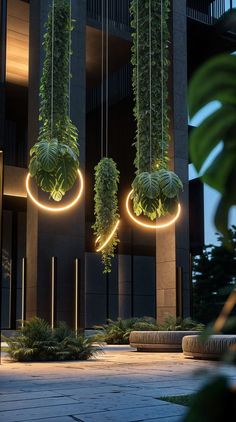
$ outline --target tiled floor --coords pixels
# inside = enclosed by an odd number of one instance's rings
[[[201,369],[209,369],[213,372],[217,371],[217,364],[201,361],[196,361],[183,358],[182,354],[152,353],[138,353],[128,347],[120,346],[106,347],[104,353],[95,360],[86,362],[19,364],[4,360],[0,370],[0,422],[32,421],[57,422],[142,422],[177,422],[181,421],[185,411],[184,407],[168,403],[158,399],[160,396],[187,394],[196,391],[202,381]],[[232,379],[236,380],[236,374],[230,369]]]

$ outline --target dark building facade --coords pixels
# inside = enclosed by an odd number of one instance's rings
[[[163,318],[166,313],[188,316],[191,311],[191,274],[190,256],[201,248],[203,241],[202,233],[193,229],[201,224],[201,212],[194,214],[194,201],[197,196],[201,203],[201,193],[197,184],[188,185],[188,132],[187,89],[188,80],[196,68],[208,57],[219,52],[235,50],[235,38],[224,23],[225,9],[234,6],[232,1],[228,7],[225,1],[173,0],[171,4],[170,25],[171,36],[170,103],[171,130],[172,144],[170,150],[171,165],[184,181],[184,192],[181,199],[183,212],[177,226],[157,234],[141,231],[128,220],[125,210],[124,199],[132,181],[133,173],[135,124],[133,118],[133,104],[131,88],[130,50],[131,44],[129,8],[129,0],[108,0],[109,62],[109,155],[115,159],[121,174],[119,197],[121,217],[120,242],[113,263],[112,274],[103,275],[99,254],[95,253],[92,225],[94,220],[93,208],[94,167],[100,159],[101,71],[102,10],[100,0],[72,0],[72,15],[76,22],[72,37],[71,117],[79,130],[80,156],[81,168],[85,176],[85,193],[79,205],[63,215],[49,214],[38,210],[27,197],[25,183],[30,148],[38,138],[39,88],[43,59],[42,45],[45,21],[52,0],[1,0],[1,89],[0,118],[1,144],[4,154],[3,232],[2,241],[2,328],[15,328],[17,320],[38,315],[52,322],[67,321],[70,325],[89,328],[110,318],[138,316],[149,316]],[[191,200],[191,213],[189,213],[189,196]]]

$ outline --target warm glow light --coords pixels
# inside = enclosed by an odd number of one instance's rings
[[[137,224],[145,228],[150,229],[155,229],[155,230],[169,227],[170,226],[176,222],[179,217],[181,212],[181,207],[179,203],[176,215],[170,220],[168,222],[148,224],[143,222],[133,215],[130,209],[129,203],[131,195],[132,195],[133,191],[134,190],[131,190],[126,199],[126,206],[127,212],[130,218]]]
[[[103,243],[97,250],[96,248],[96,252],[98,252],[102,251],[112,238],[114,235],[116,231],[117,230],[120,223],[120,220],[118,220],[115,226],[108,237],[107,238]],[[95,245],[99,242],[100,238],[100,236],[96,239],[95,244]]]
[[[83,191],[84,184],[83,179],[83,177],[81,172],[78,168],[78,174],[80,181],[80,188],[78,193],[76,197],[70,202],[66,205],[59,207],[49,206],[42,202],[36,199],[33,195],[30,189],[29,183],[30,177],[31,177],[29,172],[26,178],[26,189],[28,194],[30,198],[34,203],[35,205],[44,210],[47,211],[55,213],[60,212],[64,212],[68,210],[74,206],[79,200]]]

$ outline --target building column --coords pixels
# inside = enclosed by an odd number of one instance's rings
[[[26,248],[27,270],[26,319],[36,315],[51,321],[51,257],[57,257],[56,296],[56,310],[55,317],[56,321],[65,321],[73,327],[74,323],[75,301],[75,258],[79,258],[80,280],[80,289],[79,296],[80,300],[79,309],[80,326],[82,327],[84,322],[84,263],[85,241],[85,217],[84,194],[78,205],[71,210],[63,214],[49,214],[39,210],[28,199],[27,208],[27,244]],[[78,127],[79,133],[80,159],[81,169],[84,174],[85,162],[85,104],[86,82],[85,36],[86,30],[86,0],[72,0],[72,17],[76,20],[74,30],[72,34],[72,47],[73,53],[71,67],[72,76],[71,85],[71,117],[74,124]],[[39,110],[39,91],[40,79],[43,63],[43,52],[42,45],[45,21],[46,21],[51,0],[30,0],[30,52],[29,75],[29,108],[28,131],[28,149],[37,141],[39,126],[38,118]]]
[[[181,195],[181,205],[182,209],[181,216],[176,225],[162,231],[157,231],[156,244],[157,249],[156,254],[156,279],[157,286],[156,290],[157,316],[158,321],[163,321],[166,314],[170,314],[174,316],[189,316],[190,310],[189,243],[189,219],[188,164],[188,126],[187,103],[187,29],[186,6],[186,0],[179,0],[178,2],[172,1],[172,67],[171,71],[172,75],[171,104],[170,108],[171,112],[171,132],[172,144],[170,147],[170,156],[172,167],[181,179],[184,185],[184,191]]]

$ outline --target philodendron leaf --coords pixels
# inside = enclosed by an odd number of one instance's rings
[[[55,177],[54,175],[45,171],[41,170],[38,172],[37,173],[36,178],[38,186],[44,191],[47,192],[51,192],[54,188],[56,182]]]
[[[236,98],[235,94],[236,88],[236,80],[235,76],[236,58],[234,55],[224,54],[215,57],[206,62],[195,74],[191,81],[189,89],[189,111],[191,119],[204,105],[216,100],[228,105],[236,106]]]
[[[158,172],[153,172],[151,173],[147,172],[143,172],[139,174],[138,174],[135,179],[133,183],[133,188],[147,197],[147,198],[152,199],[157,198],[160,192],[160,188],[159,177]]]
[[[58,143],[57,139],[53,139],[49,141],[47,140],[43,140],[39,142],[37,152],[37,157],[40,164],[43,170],[47,172],[51,172],[54,171],[57,164],[58,156]]]
[[[159,170],[158,175],[160,183],[161,190],[164,195],[168,198],[174,198],[178,196],[179,192],[179,191],[183,189],[183,185],[179,177],[172,171],[163,170]]]
[[[68,157],[63,157],[59,160],[56,173],[57,183],[61,190],[65,192],[70,189],[71,189],[77,177],[77,173],[78,167],[76,162],[71,159],[68,159]]]
[[[225,134],[228,133],[235,124],[235,109],[232,109],[232,107],[222,107],[216,111],[203,121],[198,127],[193,129],[191,134],[190,141],[190,155],[193,162],[195,166],[197,171],[199,172],[204,164],[209,155],[213,150],[224,138]]]
[[[220,109],[214,112],[204,120],[199,127],[192,130],[190,137],[190,154],[192,162],[198,171],[208,162],[208,165],[201,177],[203,181],[222,194],[216,214],[215,219],[216,226],[218,230],[227,235],[227,230],[229,218],[229,211],[231,207],[236,204],[235,186],[236,148],[236,140],[235,136],[236,130],[236,59],[235,55],[226,54],[217,56],[207,62],[199,69],[190,83],[189,94],[189,104],[190,116],[192,117],[204,106],[213,101],[220,101]],[[207,160],[209,156],[214,149],[221,142],[222,148],[214,160],[209,163]]]
[[[38,161],[36,156],[34,156],[31,160],[29,166],[29,170],[31,177],[34,177],[37,173],[40,168],[40,166],[39,161]]]

